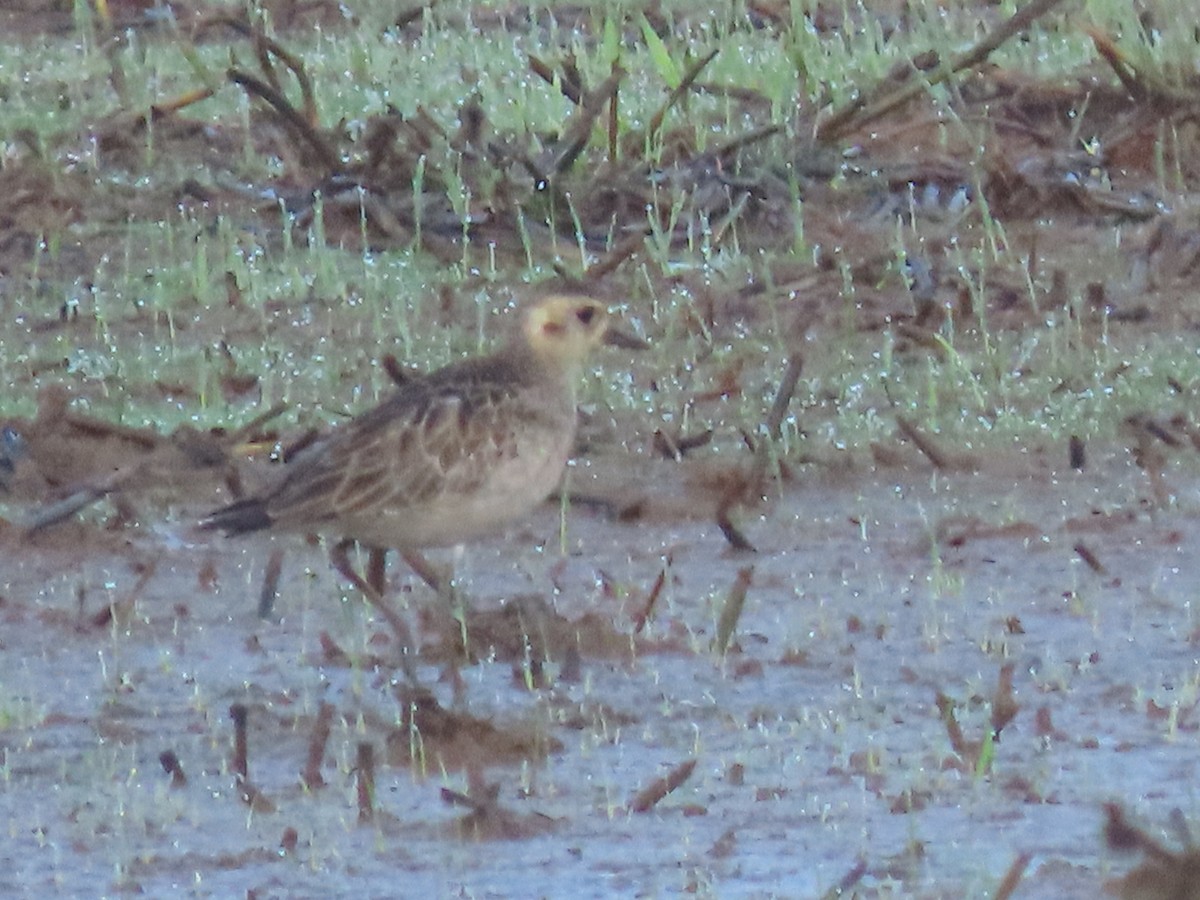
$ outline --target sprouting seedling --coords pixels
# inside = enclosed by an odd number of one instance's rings
[[[609,68],[619,62],[620,54],[620,34],[616,18],[609,14],[603,22],[600,49],[600,59]],[[646,22],[644,14],[642,22]],[[658,38],[656,32],[653,37]]]
[[[427,160],[427,154],[422,154],[417,158],[412,181],[414,232],[413,246],[414,250],[420,249],[422,241],[422,221],[424,184]]]
[[[719,616],[716,633],[713,642],[713,649],[717,656],[724,657],[743,610],[747,592],[752,582],[754,566],[739,568],[736,578],[727,595]]]
[[[679,87],[682,82],[682,73],[672,58],[666,46],[643,12],[640,16],[640,27],[652,62],[663,81],[673,90]]]

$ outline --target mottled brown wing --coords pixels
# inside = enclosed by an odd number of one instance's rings
[[[304,455],[268,500],[268,513],[276,522],[298,526],[315,525],[384,508],[394,510],[425,505],[444,495],[475,491],[500,460],[517,452],[512,418],[504,410],[510,403],[516,386],[485,383],[448,384],[430,381],[405,387],[399,394],[333,433],[325,441]]]

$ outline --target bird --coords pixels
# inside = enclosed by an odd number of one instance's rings
[[[577,421],[575,385],[584,362],[602,343],[633,348],[644,343],[612,324],[607,305],[589,296],[551,293],[524,310],[510,340],[494,353],[455,362],[429,373],[406,379],[382,402],[337,427],[285,464],[283,475],[261,492],[212,511],[200,521],[200,528],[238,535],[259,531],[313,533],[337,539],[330,552],[332,564],[382,613],[405,646],[413,647],[405,622],[383,597],[381,573],[366,581],[354,571],[347,552],[356,543],[373,550],[396,549],[431,584],[418,552],[427,548],[461,545],[499,531],[530,513],[556,489],[573,448]]]

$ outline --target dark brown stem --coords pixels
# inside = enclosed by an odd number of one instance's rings
[[[325,782],[321,773],[321,765],[330,735],[334,712],[334,705],[323,701],[320,705],[309,743],[306,764],[301,776],[303,784],[311,790],[324,786]]]
[[[166,750],[161,753],[159,757],[160,763],[163,767],[164,771],[171,776],[171,788],[179,788],[187,785],[187,779],[177,755],[173,750]]]
[[[234,753],[231,765],[234,773],[240,781],[244,782],[248,781],[248,756],[247,725],[248,709],[244,704],[236,703],[230,706],[229,713],[234,723],[235,731]]]
[[[374,819],[375,773],[374,746],[368,742],[360,742],[357,748],[357,763],[356,767],[357,781],[358,816],[360,824],[370,823]]]
[[[270,552],[265,570],[258,606],[258,615],[262,620],[271,618],[278,595],[278,586],[282,568],[284,552],[280,547],[274,547]]]

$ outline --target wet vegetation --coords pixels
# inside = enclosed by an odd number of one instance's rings
[[[0,12],[0,377],[0,511],[7,564],[0,599],[0,792],[29,860],[0,879],[14,893],[105,883],[110,891],[319,892],[326,876],[366,894],[399,878],[441,893],[774,892],[790,896],[1091,896],[1113,873],[1104,844],[1144,858],[1110,887],[1121,897],[1187,898],[1194,857],[1129,824],[1123,810],[1148,798],[1151,819],[1179,823],[1191,800],[1165,784],[1195,775],[1176,742],[1196,729],[1195,620],[1178,565],[1193,551],[1200,381],[1196,30],[1161,3],[660,2],[339,4],[322,0],[241,4],[22,1]],[[387,585],[408,604],[430,688],[400,687],[386,636],[303,543],[230,545],[194,532],[197,514],[271,476],[279,462],[407,377],[492,345],[522,300],[551,288],[603,297],[651,348],[598,361],[582,392],[579,460],[540,523],[470,554],[472,611],[452,616],[401,571]],[[1011,843],[992,827],[1006,817],[1032,823]],[[518,849],[463,853],[462,845],[510,841]],[[209,833],[192,844],[178,834],[192,822]]]

